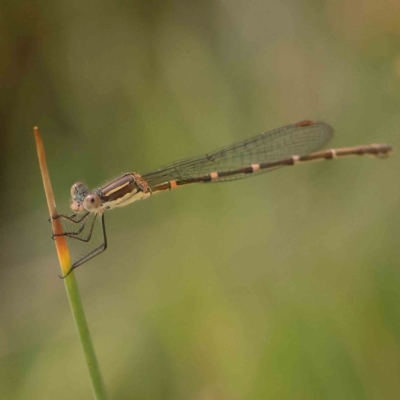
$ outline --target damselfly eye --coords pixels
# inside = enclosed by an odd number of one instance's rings
[[[85,198],[83,202],[83,206],[85,210],[90,211],[94,211],[98,209],[101,205],[101,201],[99,196],[95,193],[89,193]]]
[[[74,198],[78,187],[84,186],[82,182],[77,182],[73,184],[71,188],[71,197]]]

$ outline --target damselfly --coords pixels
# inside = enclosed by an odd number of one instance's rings
[[[367,155],[385,157],[392,151],[392,147],[386,144],[376,144],[346,148],[333,149],[315,152],[330,141],[333,135],[333,128],[324,122],[315,122],[307,120],[270,131],[241,142],[225,147],[211,153],[174,162],[155,171],[143,175],[133,172],[127,173],[96,189],[90,190],[81,182],[75,183],[71,189],[73,215],[59,215],[63,223],[65,236],[84,242],[90,242],[96,219],[100,219],[102,231],[102,243],[86,253],[75,262],[67,275],[74,269],[106,250],[107,244],[104,216],[105,211],[126,205],[138,200],[146,199],[152,195],[190,184],[229,181],[248,177],[271,171],[284,166],[290,166],[305,162],[332,159],[352,155]]]

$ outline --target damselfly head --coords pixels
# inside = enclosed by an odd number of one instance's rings
[[[89,192],[83,201],[83,207],[86,211],[93,212],[97,211],[101,206],[101,200],[98,194],[94,192]]]
[[[82,183],[81,182],[77,182],[72,185],[71,190],[72,203],[70,207],[75,212],[79,212],[84,211],[83,202],[86,196],[87,196],[88,190],[86,186]]]
[[[98,210],[101,206],[101,200],[99,195],[94,191],[88,191],[87,187],[81,182],[76,182],[78,183],[73,184],[71,188],[72,203],[70,207],[75,212],[84,212],[82,211],[94,212]]]

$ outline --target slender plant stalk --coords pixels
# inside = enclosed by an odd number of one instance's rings
[[[101,375],[87,323],[74,272],[71,272],[64,280],[65,285],[73,317],[78,331],[78,335],[83,349],[94,394],[95,400],[107,400],[108,398]],[[51,219],[52,227],[54,234],[62,234],[63,231],[60,219],[56,219],[57,214],[53,192],[47,166],[44,149],[39,130],[36,126],[34,132],[39,161],[44,187],[46,197]],[[67,274],[71,267],[71,260],[65,236],[55,236],[55,242],[61,269],[63,276]]]

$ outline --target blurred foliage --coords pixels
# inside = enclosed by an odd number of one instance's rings
[[[400,104],[400,3],[394,0],[336,1],[127,1],[4,1],[1,9],[0,118],[3,144],[0,151],[2,195],[0,239],[2,278],[0,292],[0,399],[90,399],[91,390],[59,273],[33,141],[32,126],[41,127],[59,210],[67,212],[70,186],[77,180],[95,187],[124,171],[146,172],[176,159],[200,154],[270,129],[308,118],[324,120],[335,127],[334,147],[386,141],[399,148]],[[398,238],[400,195],[397,173],[400,165],[397,154],[385,161],[358,158],[286,169],[245,181],[182,189],[106,214],[110,248],[102,255],[76,271],[99,359],[111,399],[398,399],[400,391],[399,246]]]

